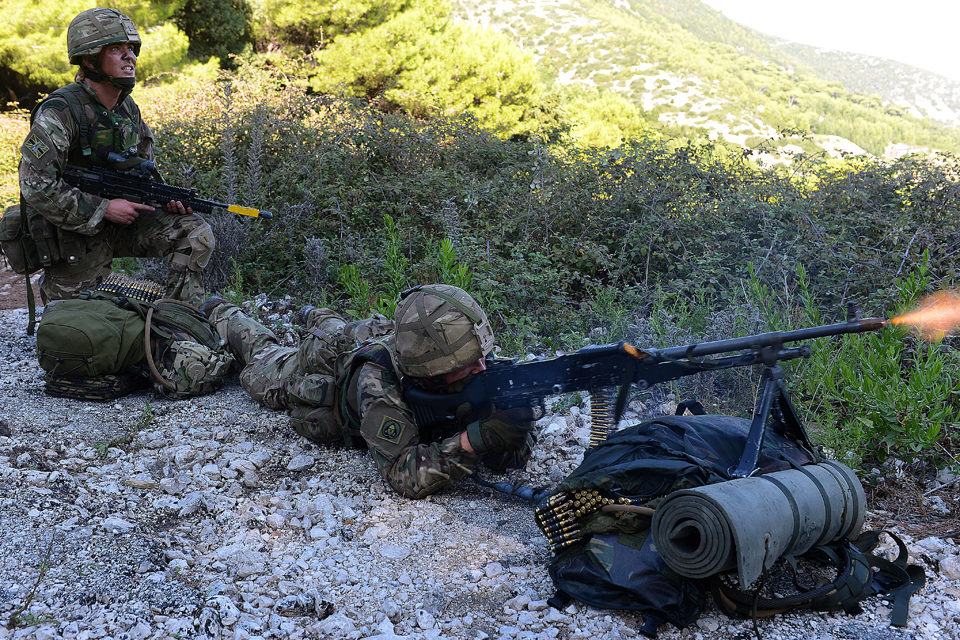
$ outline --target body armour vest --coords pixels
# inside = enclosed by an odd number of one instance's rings
[[[41,109],[67,106],[79,130],[79,137],[72,141],[68,156],[68,164],[79,167],[98,166],[115,166],[108,159],[108,154],[115,153],[126,159],[135,158],[141,139],[139,109],[131,97],[127,96],[116,111],[109,110],[93,99],[80,83],[74,83],[56,90],[34,108],[31,121]]]
[[[343,428],[345,439],[348,445],[352,444],[350,436],[359,435],[361,417],[352,403],[349,391],[356,386],[356,376],[364,364],[368,362],[375,364],[389,371],[399,383],[400,376],[391,351],[391,347],[378,340],[374,340],[350,352],[343,362],[337,366],[338,399],[336,409],[337,416]]]

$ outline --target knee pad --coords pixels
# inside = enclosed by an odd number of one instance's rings
[[[187,239],[191,252],[188,259],[187,268],[193,271],[200,271],[206,267],[216,246],[216,239],[213,231],[208,224],[205,223],[192,230]]]

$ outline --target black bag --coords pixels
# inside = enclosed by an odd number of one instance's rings
[[[616,433],[586,453],[583,462],[537,507],[537,521],[544,530],[561,521],[575,521],[574,528],[547,532],[556,552],[549,572],[560,594],[597,607],[635,610],[683,627],[696,620],[705,601],[706,584],[680,576],[668,568],[653,547],[650,526],[652,510],[668,493],[731,479],[730,470],[736,466],[744,448],[750,420],[726,416],[664,416]],[[764,472],[784,470],[814,461],[811,454],[777,433],[767,435],[758,464]],[[632,510],[603,512],[606,505],[636,508]]]
[[[572,599],[600,608],[633,610],[645,614],[646,624],[638,631],[653,638],[660,623],[666,620],[681,628],[698,619],[711,587],[721,609],[731,614],[757,613],[753,598],[720,583],[683,577],[670,569],[656,551],[650,531],[653,509],[673,491],[730,480],[744,449],[751,421],[727,415],[662,416],[616,433],[586,452],[582,464],[545,498],[539,502],[536,511],[537,524],[549,539],[555,553],[548,570],[558,591],[550,604],[559,608]],[[872,594],[897,592],[901,604],[922,584],[915,570],[907,571],[905,557],[891,564],[868,554],[876,537],[866,534],[858,541],[812,548],[805,556],[834,563],[839,569],[835,584],[791,601],[778,601],[779,609],[843,607],[853,611],[858,601]],[[757,463],[760,473],[772,473],[818,462],[817,455],[769,428]],[[871,567],[882,568],[883,580],[872,580]],[[905,621],[905,604],[900,607]]]

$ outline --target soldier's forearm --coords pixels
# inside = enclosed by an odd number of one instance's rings
[[[479,457],[463,448],[460,443],[460,435],[458,434],[438,443],[420,444],[406,448],[395,460],[388,460],[377,454],[373,455],[383,476],[394,490],[405,497],[415,499],[421,499],[455,483],[478,464]]]
[[[20,188],[25,202],[29,208],[39,213],[56,226],[65,230],[86,235],[93,235],[103,227],[101,223],[107,210],[108,201],[96,196],[79,191],[62,182],[54,173],[47,171],[35,174],[28,171],[20,173]]]

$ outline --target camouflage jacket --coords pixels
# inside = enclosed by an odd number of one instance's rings
[[[425,433],[418,427],[410,407],[403,401],[403,390],[394,363],[394,349],[393,334],[381,340],[387,358],[365,361],[357,367],[345,382],[343,389],[344,411],[359,417],[359,429],[344,425],[354,436],[359,435],[366,444],[381,474],[394,490],[408,498],[421,498],[453,484],[479,463],[479,457],[463,449],[460,445],[459,432],[466,428],[466,424],[452,426],[442,434]]]
[[[83,192],[64,183],[61,178],[65,165],[104,164],[106,154],[128,144],[136,148],[136,156],[153,161],[153,135],[132,98],[128,97],[112,111],[108,111],[98,99],[96,91],[82,81],[57,90],[41,103],[35,113],[30,131],[21,149],[19,176],[21,194],[28,207],[42,215],[59,229],[87,236],[93,236],[104,228],[108,200]],[[87,122],[77,122],[65,96],[69,93],[78,100],[87,116]],[[122,144],[114,131],[124,131]],[[84,154],[84,145],[89,147],[90,155]],[[87,136],[80,135],[82,130],[87,132]]]

